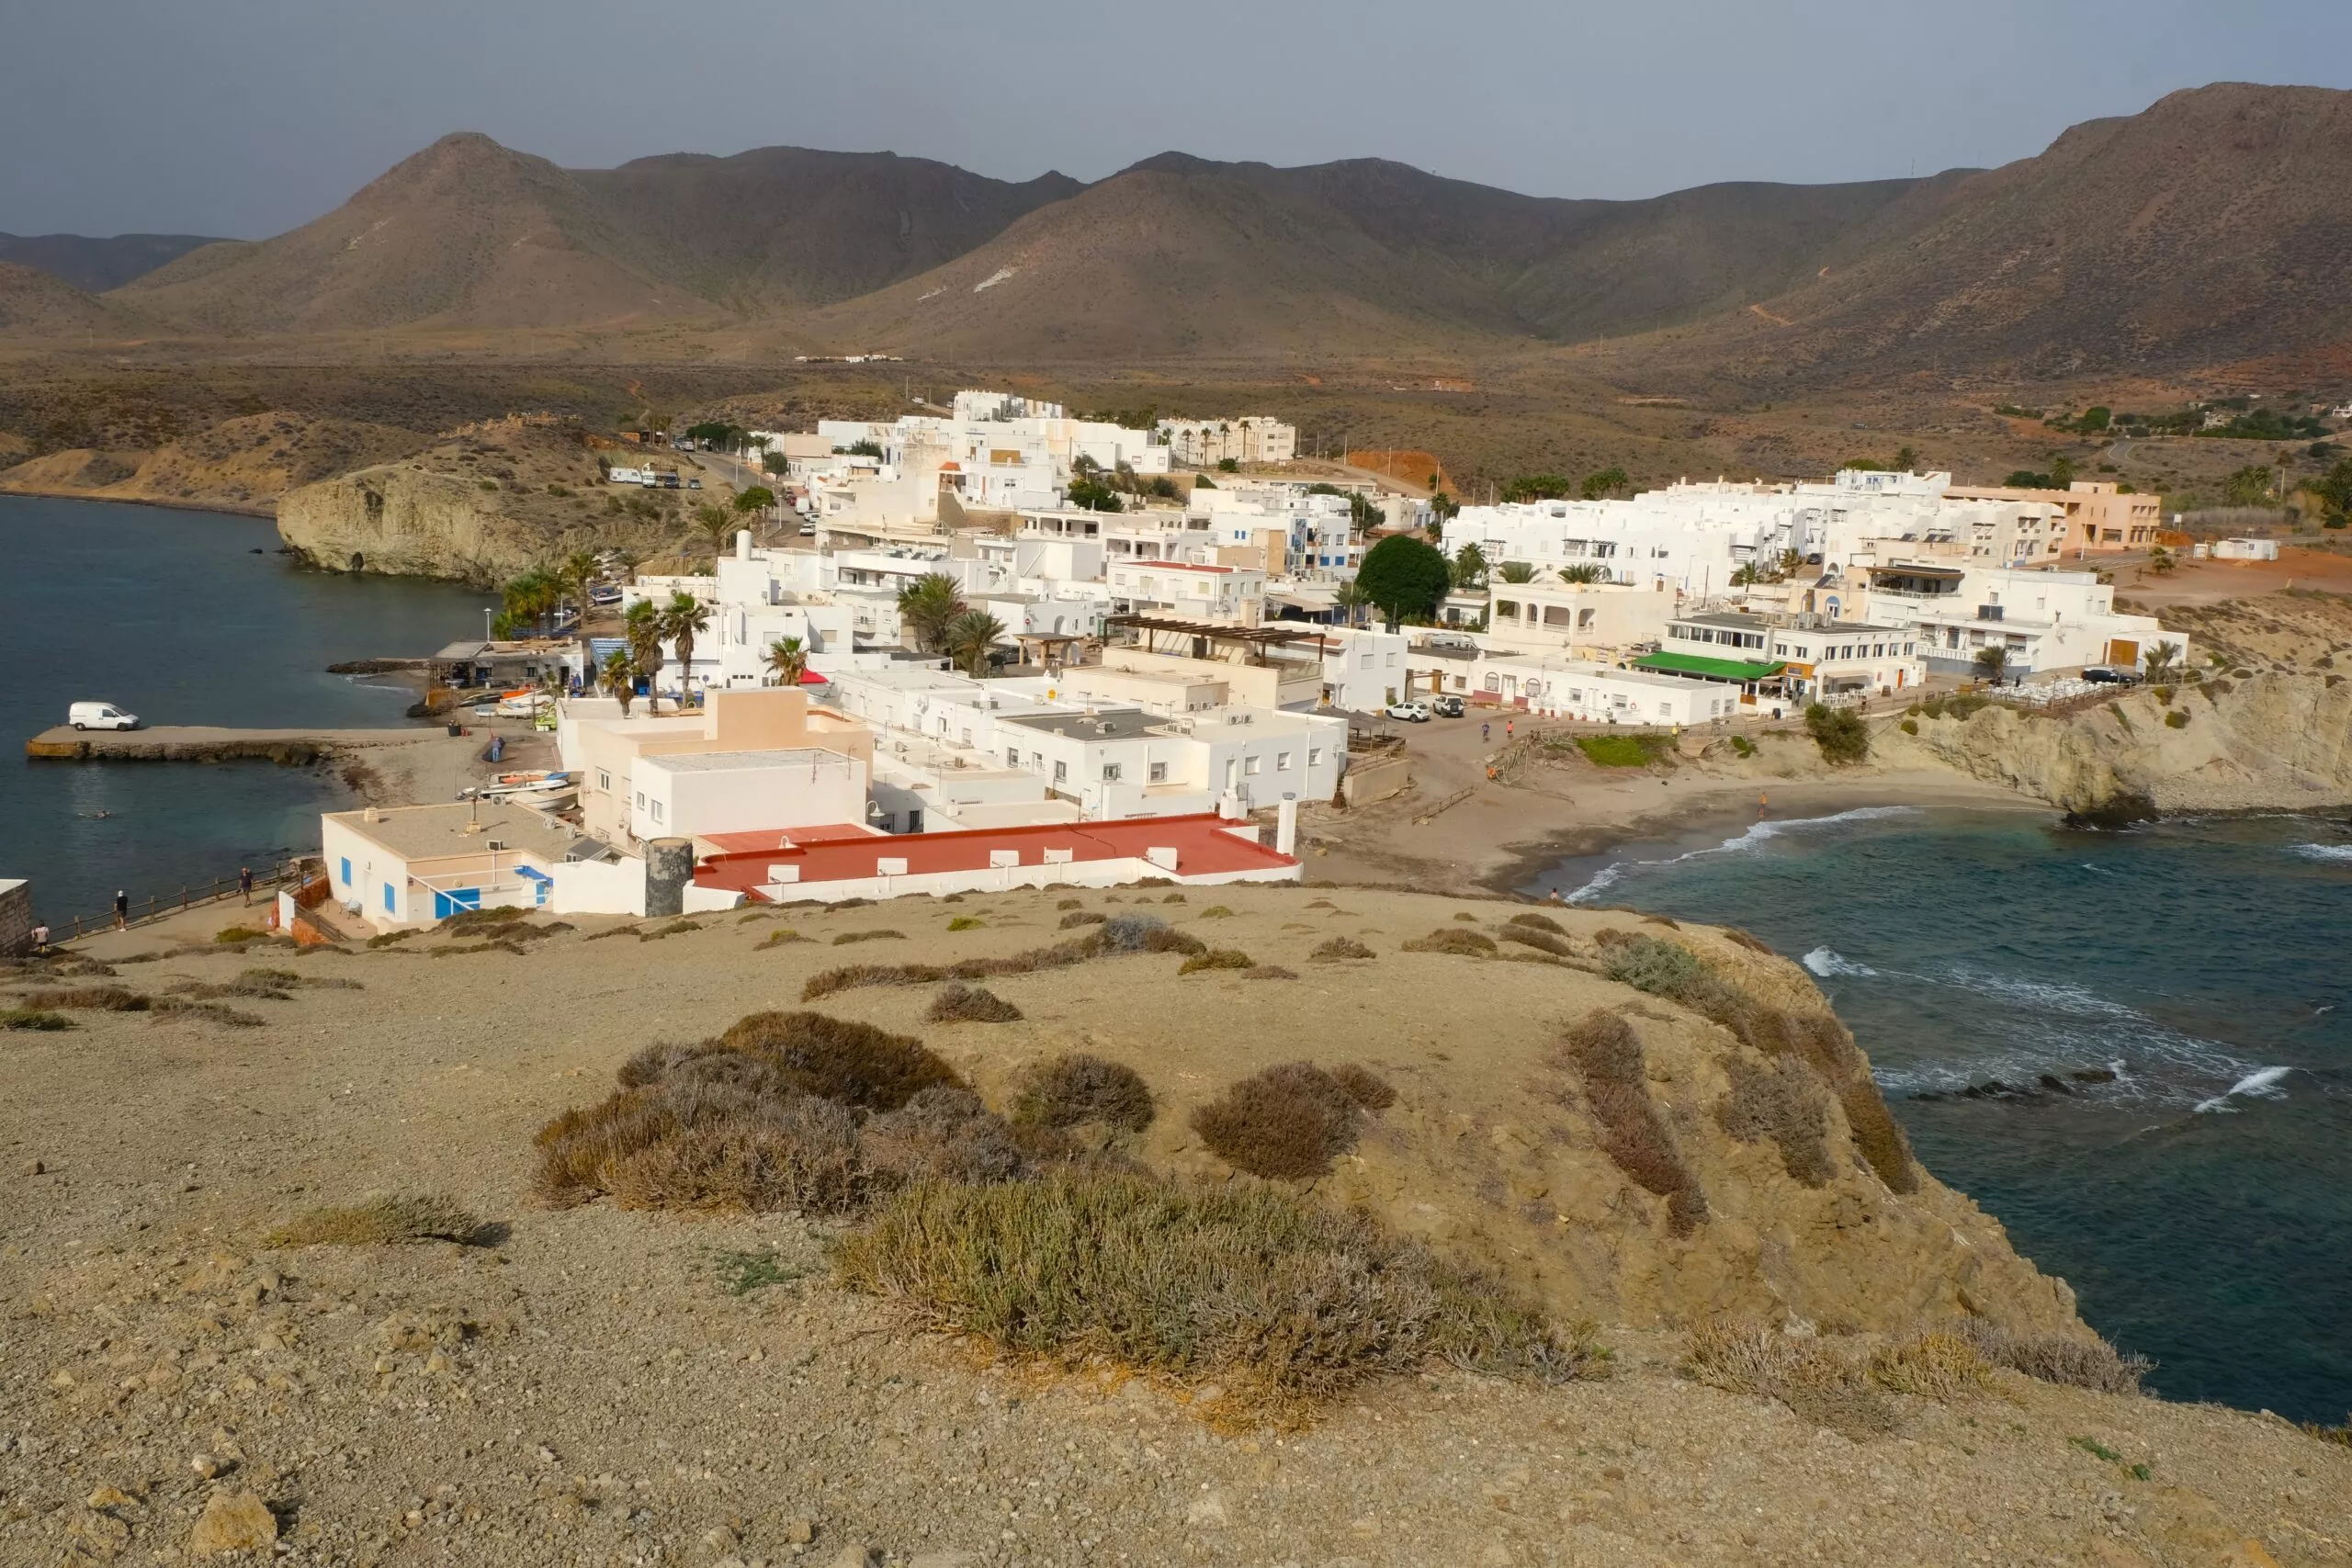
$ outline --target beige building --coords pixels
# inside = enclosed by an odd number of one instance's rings
[[[2065,491],[1953,485],[1946,492],[1951,499],[2041,502],[2054,508],[2057,514],[2051,519],[2047,554],[2063,558],[2145,549],[2154,545],[2161,525],[2161,497],[2123,491],[2116,482],[2075,480]]]
[[[1172,460],[1181,466],[1205,468],[1229,459],[1238,463],[1285,463],[1295,457],[1297,431],[1294,425],[1262,416],[1249,416],[1234,419],[1199,420],[1161,420],[1159,429],[1167,437]]]
[[[1675,610],[1677,596],[1663,581],[1638,586],[1617,583],[1569,583],[1555,580],[1516,584],[1493,580],[1488,587],[1488,642],[1504,650],[1567,650],[1578,657],[1600,657],[1634,645],[1657,642]]]
[[[580,806],[584,831],[616,846],[637,844],[637,761],[642,757],[745,752],[829,751],[857,761],[861,779],[871,776],[875,734],[863,721],[811,704],[805,692],[777,688],[710,691],[701,710],[678,716],[647,716],[641,708],[624,718],[616,701],[605,698],[567,699],[560,710],[558,739],[564,766],[580,780]]]

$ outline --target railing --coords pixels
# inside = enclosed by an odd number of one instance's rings
[[[180,887],[175,898],[158,895],[130,902],[122,921],[124,929],[142,925],[187,910],[240,896],[243,890],[238,878],[213,878],[209,885]],[[116,928],[117,914],[110,910],[96,915],[70,917],[64,920],[47,922],[52,945]],[[306,860],[296,859],[278,862],[266,873],[256,872],[253,885],[255,894],[288,884],[299,886]]]

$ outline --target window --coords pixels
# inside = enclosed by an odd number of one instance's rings
[[[664,819],[664,813],[663,803],[658,800],[650,802],[650,814],[651,821],[656,824],[662,824]]]
[[[1017,748],[1008,748],[1006,753],[1007,767],[1015,768],[1019,767],[1019,752]]]
[[[1367,650],[1361,655],[1360,668],[1367,670],[1374,668],[1374,655],[1371,651]]]
[[[1308,756],[1308,765],[1311,768],[1321,766],[1323,753],[1321,748],[1309,748]]]
[[[1115,762],[1106,762],[1102,765],[1102,778],[1103,783],[1115,783],[1120,781],[1122,774],[1122,765]]]
[[[1261,771],[1262,759],[1255,754],[1245,758],[1243,773],[1249,776],[1256,776]]]
[[[339,881],[346,886],[350,886],[352,879],[352,867],[348,857],[342,857],[339,862]]]
[[[1397,654],[1392,651],[1387,654],[1385,660],[1386,667],[1393,668],[1396,666],[1398,660]]]
[[[1031,754],[1030,764],[1033,769],[1043,770],[1046,761],[1042,753],[1033,751]]]
[[[637,792],[635,798],[635,803],[638,808],[642,809],[647,806],[647,797],[643,792]]]
[[[609,794],[611,790],[611,776],[608,770],[599,768],[596,774],[597,787],[600,792]]]
[[[1068,775],[1068,765],[1066,761],[1057,761],[1053,766],[1053,779],[1057,784],[1066,782]]]
[[[1168,764],[1164,761],[1153,761],[1148,764],[1148,782],[1152,784],[1165,784],[1168,774]]]
[[[1293,754],[1285,750],[1277,754],[1275,767],[1278,772],[1287,772],[1291,770]]]

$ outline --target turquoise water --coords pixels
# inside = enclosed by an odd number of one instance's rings
[[[288,850],[316,849],[320,810],[348,803],[341,784],[324,769],[288,769],[264,762],[75,764],[22,759],[21,741],[64,720],[70,701],[95,698],[124,704],[151,724],[348,728],[399,725],[415,693],[381,678],[331,676],[324,666],[347,660],[425,654],[480,627],[483,594],[448,585],[300,570],[277,554],[274,525],[266,520],[110,503],[0,496],[0,561],[6,562],[7,612],[0,621],[0,743],[14,754],[0,757],[0,876],[31,876],[38,914],[52,921],[107,909],[118,886],[140,900],[270,862]]]
[[[2121,1346],[2156,1358],[2159,1392],[2337,1424],[2352,1407],[2352,827],[2316,818],[2184,818],[2113,833],[2074,831],[2037,814],[1875,807],[1808,822],[1727,823],[1677,841],[1638,844],[1550,868],[1531,890],[1745,927],[1807,966],[1871,1055],[1880,1082],[1927,1166],[2004,1221],[2019,1250],[2075,1286],[2085,1318]]]

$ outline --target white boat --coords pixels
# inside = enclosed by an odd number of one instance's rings
[[[546,808],[565,804],[576,797],[579,787],[568,773],[559,771],[527,770],[502,773],[476,792],[482,800]]]
[[[532,717],[553,707],[554,697],[544,689],[526,688],[502,694],[493,710],[498,716]]]

